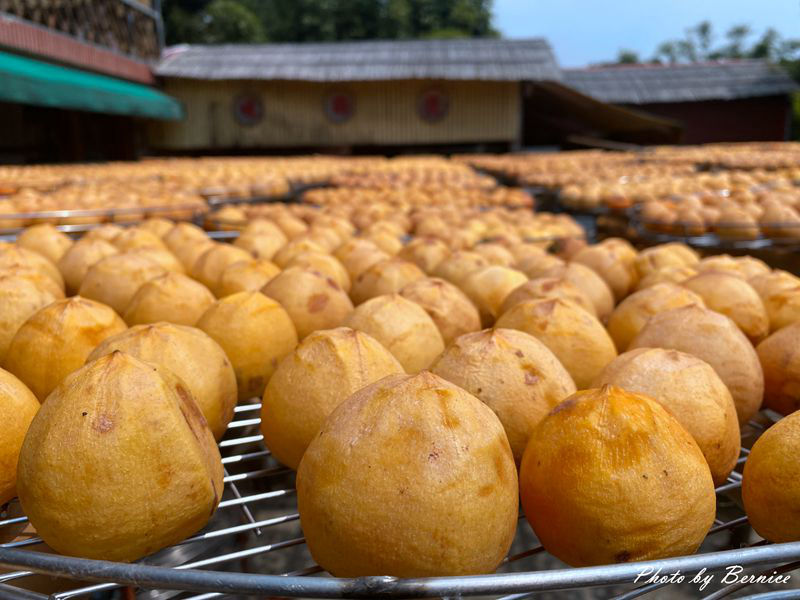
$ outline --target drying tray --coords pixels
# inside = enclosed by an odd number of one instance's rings
[[[209,198],[207,201],[211,209],[217,209],[224,206],[233,205],[247,205],[273,203],[294,203],[296,199],[297,195],[293,191],[283,195],[271,195],[261,196],[239,197]]]
[[[305,545],[295,501],[294,473],[278,464],[265,447],[259,429],[260,403],[252,401],[240,404],[223,440],[219,444],[225,469],[225,490],[218,511],[204,530],[173,547],[133,564],[65,557],[36,551],[41,540],[35,536],[0,545],[0,564],[10,571],[0,572],[0,597],[24,600],[66,600],[131,586],[142,598],[167,598],[176,596],[198,600],[249,595],[314,598],[462,598],[476,596],[518,600],[546,590],[571,590],[598,586],[598,596],[631,599],[662,589],[665,585],[633,583],[639,573],[647,569],[691,575],[705,569],[717,573],[734,564],[745,568],[745,573],[787,572],[800,566],[800,543],[771,544],[755,540],[740,506],[741,469],[757,436],[779,416],[766,410],[744,427],[741,455],[736,469],[724,484],[717,488],[718,514],[699,554],[662,560],[583,568],[531,569],[545,554],[522,515],[512,550],[494,575],[407,579],[384,577],[339,579],[328,576],[313,561]],[[62,590],[48,595],[21,588],[37,573],[60,578]],[[26,517],[0,518],[0,536],[5,528],[23,526]],[[742,589],[741,585],[729,585],[705,597],[717,599]],[[787,592],[799,596],[800,590],[777,585],[768,597],[780,598]],[[695,587],[692,596],[703,596]]]
[[[61,230],[67,232],[82,232],[106,223],[113,223],[121,225],[130,224],[137,224],[148,218],[157,217],[162,217],[185,221],[198,221],[208,212],[208,205],[195,203],[158,206],[78,210],[52,210],[46,211],[0,214],[0,222],[19,222],[19,227],[0,228],[0,235],[14,235],[19,233],[29,226],[42,223],[52,223]]]
[[[49,210],[0,214],[0,222],[11,223],[18,222],[19,226],[0,228],[0,235],[11,235],[19,233],[26,227],[40,223],[52,223],[63,231],[76,233],[86,231],[103,223],[128,224],[137,224],[148,218],[163,217],[181,221],[190,221],[201,225],[204,218],[214,220],[209,211],[232,205],[245,205],[275,203],[291,203],[295,201],[296,195],[294,190],[287,194],[275,196],[227,197],[210,197],[205,199],[203,203],[129,207],[123,208]]]
[[[725,223],[714,225],[715,228],[727,233],[723,237],[711,230],[698,235],[691,232],[695,225],[676,222],[669,224],[645,219],[642,215],[640,205],[635,205],[628,210],[629,223],[638,238],[654,243],[665,243],[675,241],[684,242],[691,246],[713,250],[753,250],[776,249],[789,250],[800,249],[800,238],[794,237],[767,236],[761,233],[756,237],[748,238],[745,231],[753,228],[753,224]],[[767,226],[774,231],[783,228],[797,228],[798,224],[786,224],[774,223]],[[736,232],[743,232],[739,236]]]
[[[248,222],[229,220],[214,220],[213,226],[219,228],[205,231],[211,239],[227,241],[235,239],[241,235],[241,231],[245,228]],[[521,238],[521,241],[527,243],[559,243],[568,240],[574,240],[583,241],[587,239],[587,235],[563,236],[552,235],[548,236],[533,236]],[[497,238],[491,237],[480,239],[477,243],[489,243],[497,241]],[[410,241],[412,237],[406,234],[400,238],[403,243]],[[206,222],[206,226],[209,227],[209,222]]]
[[[631,599],[662,589],[664,584],[638,585],[632,583],[645,568],[691,575],[704,569],[711,574],[732,565],[744,566],[746,572],[786,572],[800,567],[800,543],[770,544],[763,541],[741,544],[752,536],[740,503],[741,469],[758,434],[780,416],[765,410],[743,430],[743,443],[737,469],[717,491],[718,516],[699,554],[671,559],[595,567],[532,570],[532,563],[546,554],[521,516],[512,551],[494,575],[403,580],[390,577],[332,578],[313,562],[302,537],[295,501],[293,472],[277,464],[265,447],[259,431],[259,402],[248,402],[236,407],[236,416],[219,446],[225,468],[225,492],[218,511],[204,530],[181,543],[133,564],[79,559],[40,552],[41,539],[25,535],[0,547],[0,598],[28,600],[85,598],[126,587],[144,598],[168,598],[178,596],[195,600],[248,595],[314,598],[457,598],[477,596],[509,600],[525,599],[547,590],[573,590],[597,587],[599,596]],[[8,506],[15,516],[0,513],[0,535],[27,522],[15,500]],[[38,574],[44,574],[59,583],[60,591],[34,592],[25,587]],[[800,597],[798,589],[776,589],[763,598]],[[708,594],[709,600],[740,591],[743,586],[732,585]],[[210,237],[221,240],[236,237],[239,231],[209,232]],[[69,232],[83,226],[59,226]]]

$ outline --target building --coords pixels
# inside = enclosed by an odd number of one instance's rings
[[[642,111],[681,123],[684,133],[681,142],[692,144],[714,142],[756,141],[773,141],[789,139],[792,113],[790,95],[799,88],[784,69],[761,61],[741,60],[682,65],[627,65],[564,70],[564,83],[583,93],[601,101]]]
[[[546,39],[476,39],[237,45],[187,45],[163,49],[163,28],[158,0],[0,0],[0,162],[50,162],[80,160],[132,159],[144,153],[171,154],[315,152],[502,151],[537,146],[625,148],[629,144],[786,139],[790,117],[789,94],[797,88],[784,71],[761,62],[745,61],[682,66],[632,66],[561,70]]]
[[[39,162],[135,158],[143,149],[145,125],[150,119],[176,119],[182,116],[181,105],[156,89],[151,67],[160,55],[163,37],[160,11],[147,0],[94,0],[87,2],[64,2],[47,0],[0,2],[0,162]]]
[[[675,138],[675,126],[605,104],[563,86],[562,73],[546,40],[459,39],[453,40],[397,41],[204,46],[188,45],[168,49],[155,70],[168,94],[181,100],[186,111],[185,121],[154,124],[150,129],[151,146],[166,153],[274,150],[283,151],[310,151],[335,148],[350,152],[420,150],[507,150],[534,143],[561,143],[565,135],[577,132],[603,136],[611,132],[625,137],[625,131],[651,131],[650,141],[667,142]]]
[[[311,148],[329,146],[367,147],[493,144],[507,145],[517,138],[521,125],[519,82],[523,80],[561,80],[561,73],[550,48],[543,40],[436,40],[428,41],[380,41],[335,43],[193,46],[170,48],[156,69],[168,93],[182,100],[188,114],[184,122],[154,126],[151,141],[155,147],[185,151],[219,148]]]

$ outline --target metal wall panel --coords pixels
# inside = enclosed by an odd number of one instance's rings
[[[402,145],[489,142],[514,142],[518,135],[520,119],[520,96],[518,82],[427,81],[358,82],[343,84],[273,81],[206,81],[171,79],[165,82],[165,91],[183,102],[186,110],[186,120],[169,124],[153,124],[150,130],[150,142],[153,147],[168,150],[287,147],[308,147],[350,145]],[[432,124],[418,117],[417,105],[420,94],[430,88],[442,90],[450,100],[446,117]],[[355,98],[355,115],[344,123],[333,123],[325,115],[324,100],[331,92],[344,90]],[[263,118],[257,124],[241,125],[234,116],[234,99],[243,94],[255,95],[263,102]]]

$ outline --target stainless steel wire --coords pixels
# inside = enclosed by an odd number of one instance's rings
[[[195,591],[192,600],[201,600],[252,593],[309,597],[464,597],[472,595],[490,595],[503,600],[520,600],[543,590],[572,589],[587,586],[631,586],[616,597],[627,600],[644,596],[662,588],[663,584],[633,584],[637,572],[649,565],[669,569],[679,567],[685,573],[723,569],[728,564],[761,565],[773,570],[795,568],[794,561],[800,560],[800,544],[770,544],[762,541],[748,547],[664,560],[586,568],[539,571],[507,572],[547,552],[536,540],[527,548],[515,551],[505,559],[496,575],[409,580],[375,577],[346,580],[324,577],[306,550],[294,499],[293,473],[275,462],[258,432],[260,403],[247,403],[236,407],[234,420],[219,445],[225,467],[225,492],[216,514],[205,530],[158,554],[132,565],[77,559],[35,552],[43,543],[35,535],[0,544],[0,563],[10,570],[0,574],[0,596],[11,587],[19,598],[69,600],[134,584],[146,589]],[[25,583],[41,572],[61,576],[64,588],[49,595],[25,590]],[[737,516],[719,514],[708,534],[708,540],[747,526],[747,519],[739,509]],[[736,470],[716,491],[720,500],[735,498],[741,485],[741,474]],[[0,520],[0,535],[5,527],[20,527],[28,524],[25,516],[10,516]],[[756,420],[745,428],[745,437],[760,433],[765,426]],[[741,469],[750,451],[743,447],[737,469]],[[518,527],[531,538],[528,523],[521,517]],[[299,551],[279,561],[278,556],[294,548]],[[172,556],[176,552],[189,549],[194,554]],[[777,415],[766,415],[764,422],[774,421]],[[94,583],[68,583],[70,579]],[[744,585],[729,592],[740,592]]]

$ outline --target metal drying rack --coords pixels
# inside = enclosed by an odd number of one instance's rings
[[[800,567],[800,542],[779,544],[749,541],[750,530],[739,499],[741,471],[753,442],[764,428],[780,417],[766,410],[743,429],[743,444],[736,470],[717,490],[718,516],[698,554],[661,560],[570,569],[546,553],[521,515],[513,548],[494,575],[405,579],[377,576],[352,579],[332,578],[314,563],[303,538],[296,506],[293,472],[277,463],[265,446],[258,428],[260,403],[253,401],[240,404],[219,447],[225,469],[225,489],[219,508],[205,529],[180,543],[132,564],[82,559],[48,553],[34,531],[18,531],[28,524],[16,499],[0,511],[0,539],[18,532],[16,539],[0,545],[0,598],[19,600],[68,600],[74,598],[102,598],[104,593],[125,590],[142,598],[160,600],[174,597],[195,600],[249,596],[320,598],[442,598],[491,597],[500,600],[522,600],[546,591],[583,590],[593,587],[600,596],[629,600],[662,590],[666,585],[634,583],[638,574],[647,569],[669,574],[679,570],[688,577],[704,569],[715,574],[732,565],[741,565],[749,573],[789,572]],[[21,217],[71,217],[77,212],[98,212],[123,225],[137,223],[112,219],[126,209],[102,211],[56,211],[26,214]],[[708,591],[707,600],[715,600],[739,592],[746,586],[735,584]],[[800,590],[775,588],[760,597],[770,600],[787,597],[800,598]],[[173,206],[130,210],[148,216],[182,208]],[[238,231],[213,231],[208,234],[218,240],[238,236]],[[82,231],[98,225],[59,225],[65,231]],[[703,595],[695,587],[691,595]]]
[[[600,228],[598,219],[612,217],[627,223],[638,239],[653,244],[679,241],[698,248],[723,251],[738,251],[774,249],[791,251],[800,249],[800,238],[760,233],[754,237],[747,234],[754,224],[724,223],[714,225],[714,229],[695,235],[696,224],[686,223],[666,223],[647,220],[642,216],[640,204],[634,204],[626,208],[609,206],[605,203],[591,208],[581,208],[564,203],[560,185],[546,186],[527,183],[521,178],[488,169],[472,167],[478,171],[495,177],[500,184],[522,187],[535,198],[535,207],[537,211],[569,214],[585,227],[589,240],[596,240]],[[777,232],[782,229],[797,228],[797,224],[774,223],[767,226]],[[698,171],[711,170],[728,170],[725,168],[701,163],[696,165]],[[795,181],[795,186],[800,186],[800,181]]]
[[[79,232],[87,230],[100,224],[111,223],[122,225],[130,223],[137,224],[146,218],[163,216],[180,215],[180,220],[193,220],[206,213],[209,208],[204,204],[195,203],[155,206],[147,206],[124,208],[37,211],[5,214],[0,214],[0,222],[18,221],[20,226],[0,228],[0,234],[11,235],[19,233],[27,226],[39,223],[53,223],[66,232]],[[79,221],[86,220],[86,222],[69,223],[69,221]]]
[[[720,551],[709,551],[731,542],[720,541],[729,534],[737,545],[748,538],[740,533],[749,533],[748,522],[737,502],[742,468],[754,440],[778,416],[766,410],[743,429],[743,445],[737,467],[725,483],[717,488],[718,516],[699,554],[661,560],[582,568],[536,569],[536,562],[547,555],[521,515],[515,543],[497,573],[489,575],[406,579],[379,576],[350,579],[329,578],[313,561],[304,543],[295,501],[294,474],[274,461],[258,430],[260,402],[246,402],[236,407],[235,418],[219,445],[225,469],[225,489],[218,511],[204,530],[173,547],[133,564],[81,559],[39,552],[41,540],[32,533],[0,546],[0,564],[10,570],[0,574],[0,597],[18,600],[70,600],[131,586],[144,598],[168,598],[174,596],[202,600],[221,597],[266,596],[317,598],[440,598],[492,597],[501,600],[520,600],[544,591],[598,588],[598,595],[628,600],[660,590],[666,585],[634,583],[638,574],[647,569],[669,575],[677,570],[689,577],[699,572],[718,573],[731,565],[741,565],[749,573],[785,573],[800,567],[800,543],[769,544],[763,540]],[[45,574],[59,591],[35,592],[23,588],[37,574]],[[708,600],[722,598],[746,587],[734,584],[706,591]],[[23,516],[0,518],[0,536],[5,528],[20,527],[28,520]],[[777,598],[788,591],[800,596],[800,590],[776,586],[767,598]]]
[[[290,182],[290,189],[286,194],[276,195],[228,196],[220,193],[225,190],[212,191],[208,190],[197,193],[204,199],[202,203],[126,207],[122,208],[76,209],[50,210],[0,214],[0,223],[19,223],[12,227],[0,227],[0,238],[4,239],[15,236],[28,226],[40,223],[52,223],[61,231],[71,234],[80,234],[104,224],[111,223],[119,225],[137,225],[147,218],[162,217],[203,225],[214,210],[230,205],[251,205],[273,203],[293,203],[302,191],[318,187],[322,184],[297,184]]]
[[[794,237],[759,234],[755,236],[749,236],[748,232],[752,230],[754,224],[730,223],[719,223],[700,234],[694,233],[698,225],[678,222],[668,223],[646,219],[641,215],[641,205],[634,205],[628,211],[629,223],[639,238],[656,244],[677,241],[684,242],[694,247],[721,250],[762,250],[767,249],[794,250],[800,248],[800,238]],[[782,229],[797,228],[797,224],[772,223],[767,226],[770,230],[778,231]]]

